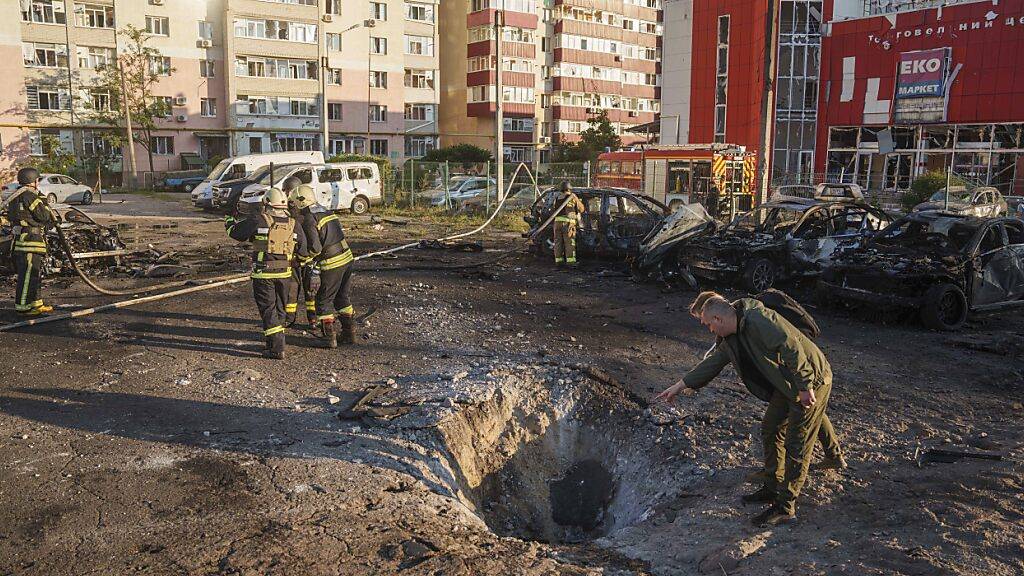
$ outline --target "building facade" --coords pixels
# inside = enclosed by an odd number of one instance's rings
[[[604,111],[626,145],[648,139],[626,130],[652,122],[660,108],[660,58],[662,27],[659,0],[558,0],[541,5],[532,0],[453,0],[442,3],[441,38],[442,111],[440,129],[443,145],[465,142],[488,148],[494,148],[495,122],[497,48],[495,20],[499,8],[503,11],[502,48],[503,155],[507,161],[547,162],[554,145],[578,141],[589,120]]]
[[[165,171],[186,168],[190,159],[278,150],[317,150],[378,154],[397,162],[408,156],[420,156],[437,145],[438,70],[436,0],[388,0],[343,4],[336,0],[16,0],[0,6],[0,68],[7,81],[0,88],[0,166],[11,165],[30,155],[39,155],[54,141],[80,158],[95,154],[104,127],[90,113],[94,106],[117,106],[91,90],[97,66],[113,61],[125,39],[116,33],[129,24],[147,32],[147,44],[161,53],[156,68],[162,71],[154,96],[166,98],[172,114],[158,121],[151,145],[155,155],[152,167],[142,146],[137,149],[139,171]]]
[[[833,22],[823,45],[822,88],[819,101],[818,168],[832,179],[858,183],[873,190],[900,192],[907,190],[914,178],[928,171],[952,169],[957,176],[973,183],[994,185],[1005,195],[1024,195],[1024,27],[1024,0],[986,0],[944,5],[934,2],[907,2],[899,7],[913,10],[872,16],[878,2],[872,2],[865,16]]]

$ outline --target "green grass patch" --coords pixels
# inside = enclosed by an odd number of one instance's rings
[[[417,208],[400,207],[393,205],[385,205],[377,208],[374,213],[381,216],[406,218],[424,223],[438,224],[447,226],[471,228],[482,224],[487,220],[488,216],[482,213],[452,213],[442,208],[425,207]],[[494,220],[492,227],[500,230],[512,232],[524,232],[529,230],[529,226],[522,218],[529,213],[524,208],[515,210],[504,210]]]

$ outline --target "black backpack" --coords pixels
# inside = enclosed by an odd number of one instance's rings
[[[814,319],[803,306],[784,292],[774,289],[768,289],[758,294],[753,298],[759,301],[766,307],[774,311],[811,339],[815,339],[821,334],[821,330]]]

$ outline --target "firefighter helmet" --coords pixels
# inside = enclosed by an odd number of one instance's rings
[[[294,176],[290,176],[284,180],[282,184],[282,187],[285,192],[290,194],[290,193],[303,183],[298,177]]]
[[[39,180],[41,176],[37,168],[27,167],[19,170],[17,174],[17,182],[22,186],[34,184]]]
[[[291,191],[288,197],[289,203],[294,207],[301,210],[314,205],[316,202],[314,191],[312,187],[303,183]]]
[[[288,200],[286,194],[280,189],[272,187],[265,194],[264,199],[264,203],[272,208],[283,209],[287,209],[288,205]]]

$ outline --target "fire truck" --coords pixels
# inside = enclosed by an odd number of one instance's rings
[[[595,180],[599,186],[624,188],[643,193],[664,203],[674,210],[683,203],[702,203],[713,216],[728,217],[752,209],[755,187],[756,155],[746,151],[745,147],[727,144],[688,144],[684,145],[660,145],[639,150],[610,152],[599,155]]]

